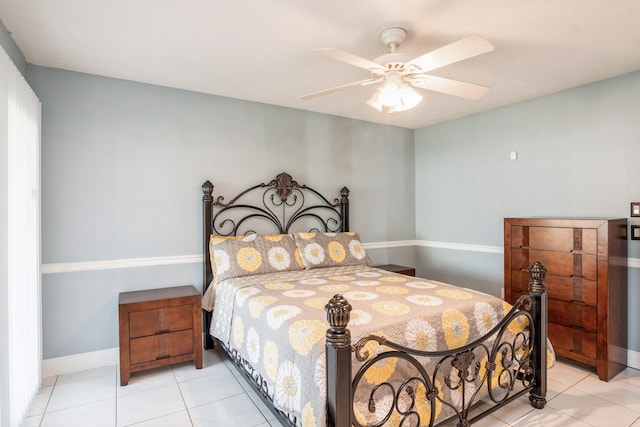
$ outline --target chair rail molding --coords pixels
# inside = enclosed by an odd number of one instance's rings
[[[41,268],[41,274],[50,274],[105,270],[181,264],[202,263],[204,257],[200,254],[154,257],[129,258],[123,259],[55,263],[42,263]],[[403,240],[399,241],[392,241],[363,243],[363,247],[367,250],[374,249],[385,249],[401,247],[423,247],[471,252],[476,252],[494,254],[502,254],[504,250],[501,246],[480,245],[474,244],[418,240]],[[640,268],[640,258],[627,258],[628,268]]]

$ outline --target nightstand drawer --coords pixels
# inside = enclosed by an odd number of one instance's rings
[[[185,354],[193,353],[193,330],[187,330],[161,334],[132,339],[130,342],[130,363],[135,364],[158,360]]]
[[[183,306],[163,308],[129,313],[130,331],[130,338],[134,338],[187,329],[191,329],[193,325],[192,305],[183,305]]]

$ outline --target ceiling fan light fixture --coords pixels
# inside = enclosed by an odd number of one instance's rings
[[[406,111],[415,107],[421,102],[422,96],[413,89],[409,84],[392,80],[385,82],[384,86],[378,88],[367,102],[372,108],[384,113],[392,113]]]
[[[387,107],[392,107],[398,105],[401,101],[401,95],[400,84],[396,81],[387,81],[382,88],[379,96],[381,104]]]
[[[400,90],[401,102],[403,109],[399,111],[403,111],[414,108],[416,106],[420,103],[423,97],[418,92],[414,90],[412,86],[404,82]]]

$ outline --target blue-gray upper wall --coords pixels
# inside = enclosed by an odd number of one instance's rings
[[[23,54],[16,44],[11,35],[11,34],[0,20],[0,45],[2,46],[23,76],[27,79],[27,72],[28,64]]]
[[[346,185],[352,193],[351,224],[368,241],[413,239],[414,234],[413,131],[292,109],[47,68],[30,66],[30,83],[42,101],[43,263],[195,254],[201,252],[202,244],[199,234],[201,184],[208,178],[215,184],[214,194],[230,196],[251,185],[273,178],[278,172],[286,171],[301,183],[309,184],[324,194],[339,196],[339,190]],[[380,199],[381,194],[402,200],[401,206]]]
[[[503,247],[503,218],[530,216],[599,217],[627,218],[630,214],[630,202],[640,201],[640,101],[640,71],[456,120],[420,129],[415,132],[416,216],[416,240]],[[439,279],[474,287],[499,295],[503,280],[503,258],[501,254],[439,250],[428,247],[416,251],[418,270]],[[630,268],[628,284],[628,313],[629,349],[640,351],[640,337],[635,331],[640,318],[636,308],[640,303],[640,269]],[[634,268],[640,253],[640,241],[628,240],[628,253]],[[517,152],[517,160],[508,159],[512,151]],[[640,224],[640,219],[631,218],[630,223]]]
[[[42,256],[43,264],[156,257],[177,257],[202,254],[201,184],[208,179],[215,183],[214,196],[231,197],[251,185],[270,180],[279,172],[288,171],[300,184],[308,184],[325,195],[337,197],[343,185],[350,189],[352,229],[361,233],[363,242],[410,240],[414,238],[414,144],[411,130],[286,108],[36,66],[29,66],[29,81],[42,103]],[[43,276],[43,330],[45,358],[117,347],[117,298],[119,292],[188,283],[201,287],[200,265],[177,263],[160,267],[47,274]],[[390,260],[385,252],[377,255],[380,262]],[[414,263],[412,250],[406,262]]]
[[[535,216],[596,217],[627,218],[631,202],[640,200],[640,119],[640,71],[630,74],[546,96],[529,101],[421,129],[415,132],[416,169],[416,239],[502,246],[502,219],[506,217]],[[629,243],[630,256],[639,257],[640,245]],[[517,152],[517,160],[510,160],[510,152]]]

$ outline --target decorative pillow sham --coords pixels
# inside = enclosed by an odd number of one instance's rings
[[[301,270],[304,268],[293,237],[288,234],[262,235],[255,234],[251,234],[243,236],[223,236],[211,235],[209,245],[214,282],[218,282],[228,278],[283,271]]]
[[[359,234],[355,232],[329,233],[303,232],[294,234],[296,244],[299,250],[304,266],[308,269],[322,267],[340,266],[364,264],[369,266],[371,262],[360,240]]]

